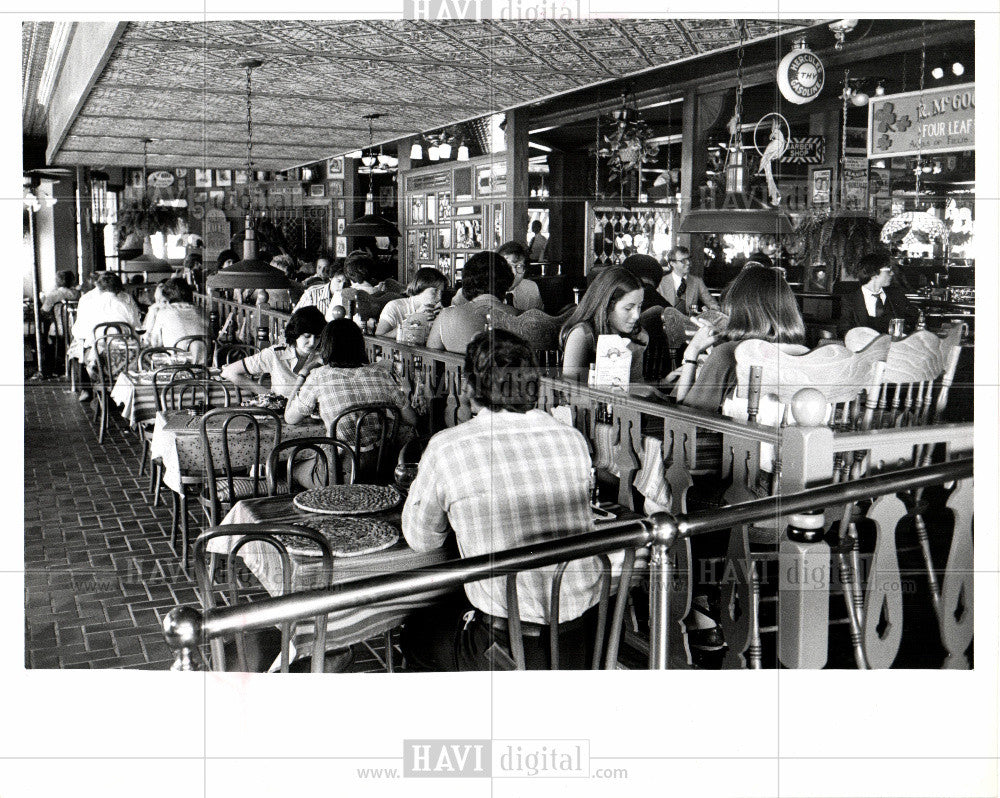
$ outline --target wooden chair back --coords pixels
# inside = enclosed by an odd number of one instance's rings
[[[317,588],[328,586],[332,582],[333,556],[329,543],[322,534],[304,526],[275,523],[218,525],[208,529],[199,536],[194,545],[196,579],[203,609],[207,611],[219,607],[217,592],[225,592],[228,606],[235,606],[240,602],[241,593],[237,576],[237,555],[246,544],[257,543],[275,548],[281,561],[282,596],[290,593],[292,588],[291,556],[287,547],[288,538],[310,541],[318,547],[321,560],[321,570]],[[222,591],[213,585],[207,561],[207,546],[210,540],[223,537],[235,537],[227,555],[226,573],[229,581]],[[259,642],[261,633],[240,631],[235,634],[235,670],[244,672],[266,670],[269,663],[262,657],[251,658],[248,636],[256,634]],[[322,672],[325,649],[327,616],[321,615],[315,617],[316,630],[312,652],[312,672]],[[225,642],[222,638],[215,638],[210,642],[212,670],[228,671],[232,663],[227,657]],[[293,622],[282,622],[280,626],[281,673],[289,672],[290,648]]]
[[[278,495],[278,467],[282,456],[286,454],[285,493],[291,495],[297,492],[294,487],[293,470],[297,459],[307,451],[315,454],[313,476],[322,476],[324,485],[339,484],[353,484],[357,467],[354,453],[349,445],[332,437],[319,436],[285,439],[272,449],[267,461],[266,472],[267,491],[269,496]]]
[[[941,336],[923,329],[905,338],[895,341],[868,328],[854,328],[845,335],[845,347],[860,354],[878,346],[887,346],[886,364],[879,387],[879,394],[874,421],[875,427],[900,427],[932,424],[940,418],[947,406],[948,398],[961,352],[962,325],[951,325]]]
[[[263,472],[268,455],[281,441],[283,419],[275,412],[265,408],[224,407],[210,410],[202,416],[200,428],[209,504],[213,521],[217,518],[222,501],[235,503],[236,498],[255,498],[266,494],[266,480]],[[237,491],[234,479],[244,476],[249,479],[249,496],[246,490]],[[220,501],[220,486],[226,487],[225,498]],[[270,441],[264,440],[267,427],[271,430]]]
[[[364,472],[361,478],[365,481],[382,475],[386,460],[386,452],[395,440],[402,418],[399,408],[387,403],[370,403],[353,405],[341,411],[327,430],[327,436],[352,446],[358,469]],[[362,455],[366,452],[374,452],[374,469],[365,469]]]
[[[175,344],[176,348],[192,353],[197,363],[208,365],[211,359],[211,351],[212,343],[210,338],[206,335],[188,335],[178,339]]]
[[[723,414],[742,419],[739,409],[742,400],[746,402],[746,419],[774,426],[783,426],[793,422],[790,410],[796,394],[805,387],[820,391],[827,402],[826,424],[837,428],[848,429],[866,428],[871,425],[888,347],[880,344],[857,354],[838,344],[825,345],[809,351],[801,347],[783,347],[763,340],[747,340],[736,346],[737,401],[724,405]]]
[[[599,593],[597,625],[590,665],[591,671],[602,668],[613,671],[617,664],[618,648],[635,561],[635,550],[626,550],[617,591],[614,609],[609,628],[608,613],[612,583],[611,563],[608,554],[600,554],[595,558],[599,567]],[[522,624],[520,613],[516,572],[506,576],[506,589],[508,632],[510,655],[516,670],[526,670]],[[549,610],[549,649],[550,669],[559,670],[560,662],[559,645],[561,625],[559,619],[563,577],[569,564],[568,560],[558,564],[553,572]]]

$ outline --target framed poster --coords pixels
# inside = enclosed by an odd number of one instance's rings
[[[439,221],[444,222],[451,220],[452,213],[451,192],[441,192],[437,194],[437,202]]]
[[[243,185],[249,183],[249,172],[244,169],[238,169],[233,172],[234,185]]]
[[[212,185],[212,172],[208,169],[195,169],[195,188],[210,188]]]
[[[500,203],[493,205],[493,222],[492,226],[493,234],[493,242],[490,249],[498,249],[504,242],[504,206]]]
[[[177,178],[186,178],[188,173],[188,168],[175,168],[174,172]]]
[[[344,199],[337,199],[334,203],[334,212],[336,216],[343,217],[345,216],[346,204]]]
[[[338,217],[336,220],[336,235],[340,236],[344,235],[346,224],[346,219],[343,217]]]
[[[224,190],[219,189],[208,192],[210,204],[214,207],[220,208],[224,206],[226,194]]]
[[[437,229],[437,250],[444,250],[451,249],[451,227],[441,227]]]
[[[216,185],[220,187],[228,187],[232,185],[232,170],[226,169],[221,169],[215,171],[215,177]]]
[[[344,186],[342,180],[336,180],[328,182],[329,190],[329,196],[334,197],[340,197],[344,195]]]
[[[327,179],[343,179],[345,175],[345,161],[343,156],[327,159]]]
[[[842,205],[846,210],[859,211],[867,210],[869,185],[868,174],[868,162],[866,156],[844,156],[843,163],[844,175]]]
[[[417,238],[416,231],[412,230],[407,230],[407,246],[406,253],[407,263],[412,266],[417,262]]]
[[[426,197],[426,222],[429,224],[433,224],[437,222],[437,199],[435,194],[431,194]]]
[[[827,205],[831,204],[832,171],[829,167],[820,169],[812,169],[810,173],[810,194],[811,204],[816,205]]]
[[[389,185],[390,186],[382,186],[379,191],[379,206],[383,209],[392,209],[395,205],[395,197],[394,195],[393,186]]]
[[[439,271],[448,276],[451,274],[451,255],[447,254],[439,254],[437,260],[438,260],[437,267]]]
[[[310,185],[309,190],[309,195],[312,197],[324,197],[326,192],[325,191],[325,185],[321,183],[319,184],[314,184]]]
[[[482,249],[482,224],[480,219],[461,219],[453,222],[454,228],[454,248],[459,249]]]
[[[419,225],[424,223],[425,215],[425,198],[422,196],[414,196],[410,198],[410,213],[409,224],[414,225]]]
[[[433,247],[431,239],[431,230],[419,230],[417,233],[417,259],[421,262],[433,261]]]
[[[346,258],[348,254],[347,246],[348,246],[346,237],[337,237],[335,240],[335,257],[340,258]]]

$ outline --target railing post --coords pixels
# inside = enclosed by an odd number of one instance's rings
[[[204,663],[198,646],[202,635],[203,616],[199,611],[188,607],[177,607],[166,615],[163,622],[164,635],[168,644],[174,652],[175,660],[170,670],[178,671],[204,670]]]
[[[669,596],[672,580],[670,557],[670,550],[677,538],[679,529],[677,519],[669,513],[662,512],[654,514],[648,519],[652,526],[652,544],[650,560],[650,640],[649,666],[650,670],[666,670],[669,665],[669,645],[668,628],[670,615],[669,608]]]

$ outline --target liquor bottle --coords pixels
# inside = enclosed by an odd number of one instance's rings
[[[926,327],[926,320],[925,315],[923,310],[919,310],[918,317],[915,329],[919,331],[920,330],[924,330]]]
[[[578,306],[580,302],[580,289],[574,286],[573,290],[574,300],[574,304]]]
[[[778,638],[778,660],[789,668],[822,668],[827,660],[830,582],[830,548],[824,539],[825,520],[822,508],[791,515],[786,533],[780,543],[779,552],[778,597],[778,626],[782,631]]]

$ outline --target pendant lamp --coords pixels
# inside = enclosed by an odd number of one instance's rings
[[[368,171],[369,186],[365,201],[365,214],[347,224],[344,231],[346,236],[385,237],[399,239],[400,231],[394,223],[375,213],[374,204],[372,171]],[[373,152],[373,121],[383,115],[376,113],[362,117],[369,122],[369,152]]]
[[[243,259],[226,267],[208,276],[206,283],[209,289],[287,289],[291,284],[284,273],[257,257],[257,248],[253,223],[255,193],[249,185],[249,206],[245,222],[245,236],[243,244]],[[263,63],[258,59],[244,59],[238,64],[246,70],[247,87],[246,94],[247,122],[247,175],[255,175],[252,160],[252,71]]]

